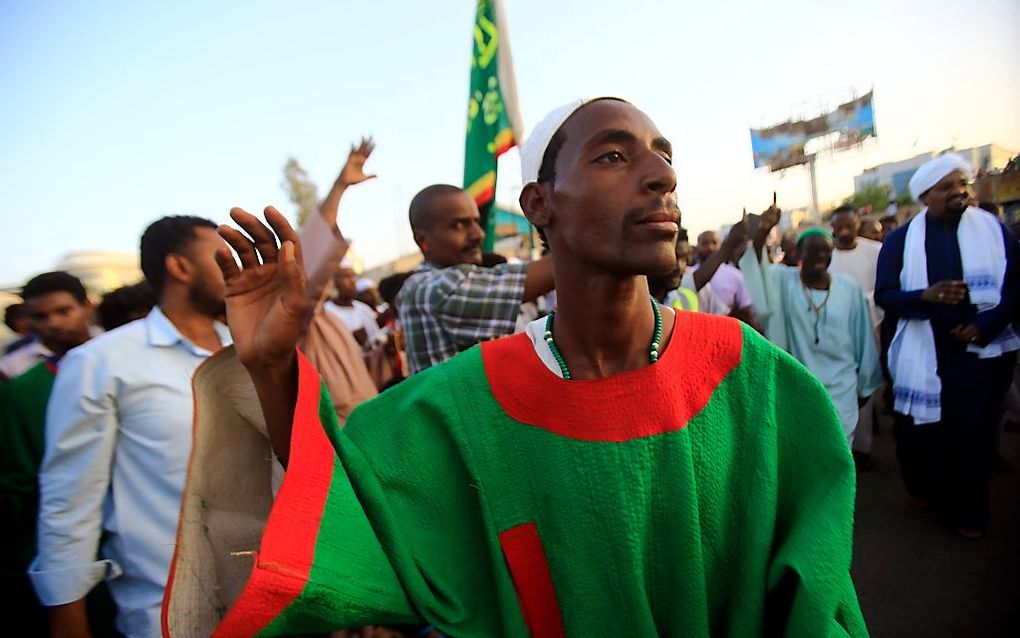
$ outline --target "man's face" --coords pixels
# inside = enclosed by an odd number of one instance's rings
[[[46,347],[60,355],[90,339],[89,324],[93,310],[90,301],[80,302],[71,294],[62,290],[30,298],[25,301],[31,330],[38,336]]]
[[[719,234],[714,231],[705,231],[698,236],[697,253],[698,261],[702,262],[708,259],[713,254],[719,250],[720,244]]]
[[[834,215],[831,219],[831,228],[834,236],[835,246],[840,249],[847,250],[854,248],[861,224],[860,218],[858,214],[853,212],[845,212]]]
[[[571,259],[619,275],[664,275],[676,268],[676,240],[679,229],[679,213],[673,197],[676,181],[672,165],[672,147],[647,116],[632,105],[614,100],[599,100],[577,110],[562,126],[565,141],[557,154],[554,181],[544,186],[548,195],[548,222],[544,225],[554,259]]]
[[[807,276],[817,276],[827,271],[831,261],[833,246],[833,242],[826,237],[815,235],[806,238],[800,245],[801,269]]]
[[[465,192],[452,192],[435,195],[429,203],[431,212],[432,226],[426,230],[419,230],[417,240],[427,260],[442,267],[449,267],[461,264],[471,264],[480,265],[482,261],[482,243],[485,237],[485,233],[481,226],[479,210],[472,197]]]
[[[336,288],[336,294],[339,299],[348,302],[356,298],[357,293],[356,287],[357,281],[357,275],[353,269],[346,267],[341,267],[337,272],[335,276],[334,281]]]
[[[182,253],[193,266],[194,275],[190,283],[189,298],[195,309],[207,316],[215,318],[222,317],[225,313],[225,282],[221,271],[215,260],[215,251],[226,243],[213,228],[199,227],[196,231],[196,237]]]
[[[965,211],[972,196],[967,176],[961,171],[957,170],[949,174],[922,195],[921,200],[928,208],[931,213],[937,216],[948,215],[959,216]]]

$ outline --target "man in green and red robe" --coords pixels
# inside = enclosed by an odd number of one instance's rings
[[[800,364],[734,319],[672,311],[651,301],[645,275],[662,275],[674,268],[678,214],[670,202],[676,187],[669,143],[645,114],[622,100],[606,98],[566,105],[543,119],[521,151],[525,185],[520,205],[551,246],[558,310],[520,334],[472,348],[356,408],[341,431],[315,371],[295,348],[304,310],[299,244],[282,214],[267,208],[269,227],[239,210],[232,217],[247,233],[220,228],[242,262],[225,252],[217,257],[228,285],[228,315],[237,357],[216,357],[196,376],[197,428],[174,565],[164,604],[164,632],[169,635],[221,635],[286,635],[373,624],[428,624],[452,636],[652,636],[867,635],[850,576],[854,481],[852,461],[835,411],[823,387]],[[252,408],[235,373],[238,360],[248,371],[262,414]],[[287,468],[274,500],[270,495],[273,455]],[[239,455],[254,460],[241,472],[226,471]],[[221,427],[232,420],[242,424],[227,433]]]

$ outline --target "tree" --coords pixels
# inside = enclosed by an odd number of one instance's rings
[[[305,170],[295,158],[289,157],[283,169],[284,181],[281,185],[286,191],[289,198],[296,208],[297,220],[297,227],[303,226],[306,220],[317,211],[319,204],[319,198],[316,185],[312,182]]]
[[[859,209],[863,209],[870,206],[871,210],[878,212],[886,209],[889,203],[889,187],[877,184],[868,184],[843,201],[843,205],[851,205]]]

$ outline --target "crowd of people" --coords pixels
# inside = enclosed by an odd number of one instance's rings
[[[12,636],[130,636],[281,635],[334,632],[337,636],[607,635],[613,627],[628,635],[867,635],[850,575],[855,469],[867,472],[879,416],[890,413],[906,496],[919,508],[931,508],[963,539],[982,538],[988,524],[988,489],[1001,429],[1020,423],[1015,326],[1020,322],[1020,247],[1012,231],[972,200],[969,164],[948,153],[918,168],[908,187],[922,210],[901,226],[874,223],[849,204],[832,209],[825,222],[779,233],[782,214],[775,200],[761,215],[744,215],[725,232],[704,231],[693,244],[681,224],[671,146],[645,114],[622,99],[604,98],[567,104],[542,119],[523,146],[521,208],[539,233],[544,255],[526,263],[484,253],[480,210],[463,188],[441,184],[424,187],[409,203],[409,224],[424,261],[419,268],[372,282],[349,263],[340,208],[345,191],[373,178],[364,170],[375,146],[369,138],[354,146],[317,214],[296,231],[273,206],[260,218],[235,208],[228,226],[188,215],[153,221],[139,240],[143,282],[107,293],[95,308],[80,280],[66,272],[43,273],[27,281],[5,321],[19,336],[0,359],[0,498],[4,520],[3,602]]]

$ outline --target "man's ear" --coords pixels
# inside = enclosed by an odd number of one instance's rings
[[[190,261],[183,255],[175,253],[169,253],[165,259],[165,266],[167,278],[171,280],[186,284],[190,282],[194,275],[194,268]]]
[[[415,229],[413,232],[413,238],[416,244],[424,255],[429,249],[429,243],[427,233],[420,229]]]
[[[527,219],[537,228],[544,229],[551,224],[553,216],[550,199],[550,190],[546,185],[532,182],[525,185],[521,193],[519,200],[522,210]]]

